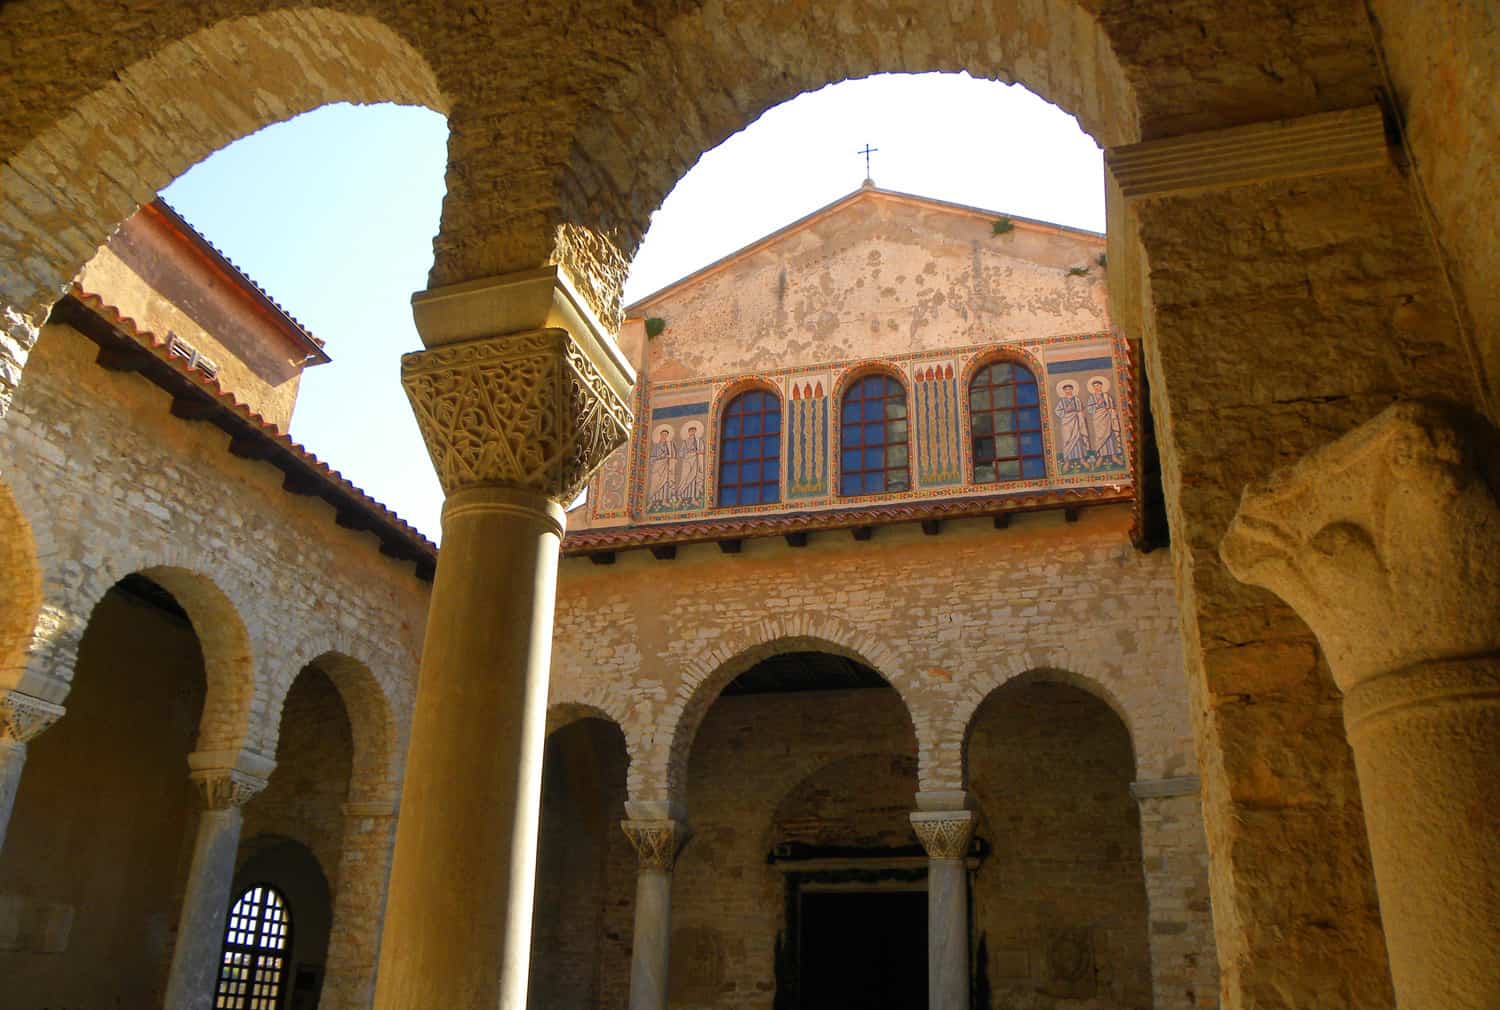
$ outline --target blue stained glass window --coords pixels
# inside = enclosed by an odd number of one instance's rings
[[[841,405],[840,433],[843,449],[840,454],[840,494],[856,495],[903,489],[909,486],[905,449],[907,441],[907,411],[906,390],[900,382],[886,374],[872,374],[856,380],[845,393]],[[899,445],[901,453],[887,451]]]
[[[717,499],[719,506],[740,506],[774,502],[780,500],[779,469],[781,447],[779,433],[781,426],[781,400],[776,394],[752,389],[739,395],[725,407],[721,436]]]
[[[1025,366],[1004,362],[997,362],[980,369],[971,382],[969,394],[972,440],[973,478],[980,483],[1046,477],[1042,437],[1039,392],[1034,375]],[[992,437],[992,433],[1003,433],[1005,437]]]

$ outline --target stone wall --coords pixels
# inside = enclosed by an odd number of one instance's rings
[[[882,527],[868,543],[855,541],[845,532],[815,534],[803,549],[768,539],[746,541],[740,554],[724,555],[713,544],[682,547],[670,563],[643,552],[622,553],[610,567],[565,558],[560,572],[551,703],[606,715],[622,727],[631,759],[628,780],[631,800],[680,803],[694,831],[711,790],[694,789],[694,748],[711,745],[708,723],[748,699],[713,700],[730,681],[770,654],[809,650],[848,656],[876,669],[895,688],[883,695],[915,738],[916,789],[974,788],[974,767],[964,765],[964,746],[976,711],[995,689],[1019,677],[1062,682],[1089,692],[1111,710],[1121,754],[1109,772],[1118,817],[1139,818],[1125,792],[1131,766],[1138,782],[1192,776],[1194,760],[1168,556],[1138,554],[1127,541],[1128,508],[1087,509],[1071,524],[1059,513],[1023,514],[999,531],[988,521],[945,522],[940,536],[925,536],[915,527]],[[1213,1005],[1215,990],[1204,837],[1193,817],[1179,810],[1169,831],[1156,823],[1143,864],[1138,829],[1131,860],[1144,867],[1151,920],[1171,942],[1151,945],[1161,1010]],[[763,893],[743,903],[755,915],[776,913],[779,898]],[[746,848],[735,856],[747,873],[765,857]],[[1121,974],[1122,994],[1139,993],[1140,977]],[[778,751],[783,762],[803,760],[790,742]],[[793,708],[786,732],[812,717]],[[759,747],[757,736],[740,733],[736,747]],[[1145,942],[1140,931],[1116,946]],[[774,944],[774,934],[760,930],[762,944]],[[769,852],[769,835],[755,842]]]
[[[160,1007],[193,843],[199,799],[187,779],[186,755],[192,750],[206,687],[197,638],[187,624],[116,590],[101,600],[79,653],[76,685],[67,716],[31,743],[0,865],[0,977],[4,977],[5,1006],[23,1010],[57,1007]]]

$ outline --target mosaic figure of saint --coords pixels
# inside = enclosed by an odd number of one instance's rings
[[[684,438],[680,450],[680,472],[677,482],[677,496],[683,505],[699,505],[703,499],[705,480],[705,460],[706,446],[699,434],[699,425],[689,424],[686,428]]]
[[[1058,395],[1054,410],[1057,420],[1056,440],[1059,460],[1064,473],[1086,468],[1089,451],[1089,435],[1083,402],[1078,396],[1078,385],[1072,381],[1063,381],[1056,386]]]
[[[1109,382],[1102,377],[1096,376],[1089,380],[1089,391],[1085,407],[1086,412],[1089,450],[1097,466],[1124,465],[1125,453],[1121,429],[1121,422],[1115,401],[1109,390]]]
[[[675,481],[674,472],[678,451],[672,440],[670,428],[663,427],[657,431],[657,440],[650,446],[647,508],[669,508],[675,496]]]

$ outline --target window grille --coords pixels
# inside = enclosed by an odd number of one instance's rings
[[[289,964],[291,929],[290,913],[282,893],[267,885],[256,885],[247,889],[235,903],[229,914],[214,1004],[215,1010],[281,1010],[284,1001]]]
[[[997,362],[978,370],[970,384],[969,403],[972,434],[973,478],[977,484],[1046,477],[1038,390],[1034,375],[1025,367],[1007,362]]]
[[[735,397],[725,410],[721,424],[717,494],[719,506],[742,506],[776,502],[780,499],[781,400],[775,393],[752,389]]]
[[[873,374],[856,381],[843,397],[840,421],[840,494],[848,496],[910,489],[907,402],[905,389],[899,381],[884,374]]]

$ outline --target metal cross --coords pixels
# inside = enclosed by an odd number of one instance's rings
[[[866,162],[866,180],[871,181],[870,155],[878,151],[878,149],[872,147],[867,143],[864,148],[856,153],[864,155]]]

